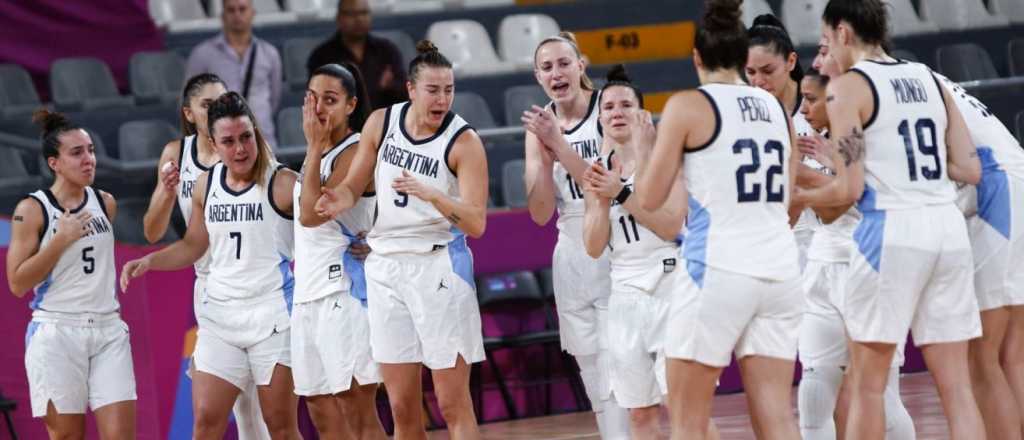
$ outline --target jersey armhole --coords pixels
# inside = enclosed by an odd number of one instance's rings
[[[182,163],[184,158],[185,146],[186,146],[185,137],[184,137],[180,139],[179,144],[179,152],[177,166],[180,170],[182,167]]]
[[[390,123],[391,111],[393,106],[388,106],[385,110],[384,122],[382,126],[382,129],[378,146],[378,150],[381,146],[382,147],[387,135],[388,131],[390,127]]]
[[[273,210],[280,216],[285,219],[290,221],[294,220],[293,216],[287,214],[276,205],[273,195],[274,181],[279,171],[283,168],[288,168],[283,164],[279,164],[275,169],[271,176],[269,180],[268,187],[268,201]]]
[[[707,99],[713,108],[715,120],[715,128],[713,133],[709,140],[706,143],[696,147],[687,149],[685,143],[683,147],[684,154],[689,153],[697,152],[707,148],[715,142],[721,131],[722,127],[722,120],[720,111],[714,99],[707,91],[698,88],[697,90]]]
[[[31,199],[35,201],[39,206],[41,210],[42,214],[43,224],[41,229],[39,233],[39,238],[41,243],[49,227],[49,218],[44,202],[34,195],[30,194],[25,197]]]
[[[218,168],[216,164],[206,173],[208,174],[207,179],[207,184],[204,195],[203,202],[204,208],[209,198],[209,195],[213,185],[213,177],[215,173]]]
[[[868,120],[864,123],[862,128],[866,131],[873,123],[876,119],[879,111],[879,103],[880,101],[878,91],[870,77],[863,71],[857,68],[852,68],[849,72],[854,72],[862,76],[870,87],[872,94],[874,105],[872,113]]]
[[[449,140],[445,148],[444,153],[444,161],[446,166],[452,174],[452,175],[457,177],[456,170],[452,169],[451,165],[449,161],[449,157],[450,153],[458,139],[465,131],[470,130],[475,130],[470,125],[466,124],[459,128],[453,135]]]
[[[936,85],[938,89],[939,94],[942,100],[944,105],[947,109],[948,114],[948,102],[946,101],[945,92],[943,94],[944,88],[937,77],[935,76],[934,72],[929,69],[929,73]]]
[[[795,141],[796,141],[793,137],[793,133],[795,132],[792,117],[786,110],[784,105],[780,99],[776,98],[776,100],[780,106],[781,109],[787,123],[787,128],[789,132],[788,136],[790,140],[790,145],[795,148]]]
[[[111,221],[105,202],[105,200],[102,195],[102,191],[90,187],[90,190],[92,190],[97,200],[99,206],[104,215],[108,221]]]

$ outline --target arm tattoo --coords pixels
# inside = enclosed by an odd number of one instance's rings
[[[865,144],[864,133],[860,128],[854,128],[850,135],[845,136],[838,138],[838,143],[839,153],[842,155],[847,166],[855,162],[861,161],[864,157]]]
[[[13,215],[13,221],[18,222],[22,222],[24,221],[24,217],[19,215],[15,215],[14,217]]]
[[[458,224],[461,220],[461,218],[454,212],[447,216],[448,221],[449,220],[454,226],[454,224]]]

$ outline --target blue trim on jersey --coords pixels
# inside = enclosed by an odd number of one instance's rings
[[[683,256],[687,262],[687,269],[692,279],[699,287],[703,287],[706,264],[707,240],[711,221],[709,212],[691,195],[689,199],[689,209],[687,223],[688,235],[683,246]]]
[[[25,347],[27,351],[31,340],[34,335],[37,331],[41,323],[33,321],[30,321],[27,327],[25,339]]]
[[[978,147],[977,150],[982,167],[982,177],[977,186],[977,194],[978,216],[991,226],[1008,240],[1010,238],[1011,230],[1011,212],[1009,182],[1006,173],[1000,167],[994,156],[990,147]]]
[[[33,310],[38,310],[40,307],[45,296],[53,282],[52,277],[52,272],[46,276],[48,277],[35,289],[34,297],[30,304],[30,308]]]
[[[453,226],[451,230],[454,236],[453,240],[448,245],[448,251],[453,271],[475,289],[475,284],[473,276],[473,260],[464,233]]]
[[[295,281],[293,273],[291,269],[290,260],[283,254],[279,254],[281,261],[278,266],[282,276],[282,288],[289,315],[291,315],[293,302],[294,286]]]
[[[360,302],[365,309],[368,305],[367,300],[367,284],[365,274],[365,265],[363,260],[356,259],[346,247],[346,251],[342,254],[343,265],[343,269],[350,279],[351,283],[349,290],[349,295],[360,301]],[[349,239],[351,243],[362,243],[366,241],[359,238],[340,222],[337,222],[341,229],[343,234]]]
[[[0,220],[0,247],[6,247],[10,244],[11,234],[11,223],[6,220]]]
[[[866,183],[864,191],[858,205],[858,209],[862,212],[863,216],[854,233],[853,237],[858,249],[875,271],[879,271],[884,238],[886,211],[876,209],[877,192]]]

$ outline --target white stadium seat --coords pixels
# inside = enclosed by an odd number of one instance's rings
[[[821,37],[821,30],[822,16],[827,0],[784,0],[782,4],[781,18],[796,46],[816,45]]]
[[[922,17],[937,24],[941,30],[960,30],[1008,26],[1009,20],[1005,17],[992,15],[985,7],[981,0],[926,0],[921,2],[920,7]]]
[[[747,28],[751,27],[753,21],[757,16],[765,14],[774,14],[774,12],[766,0],[744,0],[742,7],[743,14],[742,18],[744,23]]]
[[[992,12],[998,15],[1004,16],[1014,23],[1024,23],[1024,0],[991,0],[990,3]]]
[[[436,22],[428,28],[427,36],[452,63],[456,76],[469,76],[493,74],[510,72],[514,70],[514,66],[498,58],[486,29],[478,22],[471,20],[450,20]]]
[[[518,14],[505,17],[500,23],[498,35],[500,56],[505,60],[512,63],[521,68],[532,69],[534,52],[538,44],[544,39],[558,34],[560,30],[558,23],[550,16],[542,14]]]
[[[894,36],[912,35],[938,32],[939,28],[935,23],[921,19],[910,2],[910,0],[886,0],[889,6],[891,33]]]

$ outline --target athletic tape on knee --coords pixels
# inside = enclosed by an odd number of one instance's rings
[[[843,376],[843,372],[839,367],[827,366],[805,368],[802,373],[802,377],[799,384],[798,393],[799,420],[801,429],[808,429],[812,430],[830,427],[834,437],[834,413]]]
[[[620,407],[613,396],[601,402],[602,411],[598,411],[595,415],[597,420],[599,432],[601,436],[602,440],[630,440],[630,424],[628,410]]]
[[[883,396],[886,421],[886,440],[912,440],[916,438],[916,431],[912,420],[905,406],[902,401],[899,390],[899,369],[894,367],[890,370],[885,392]]]

